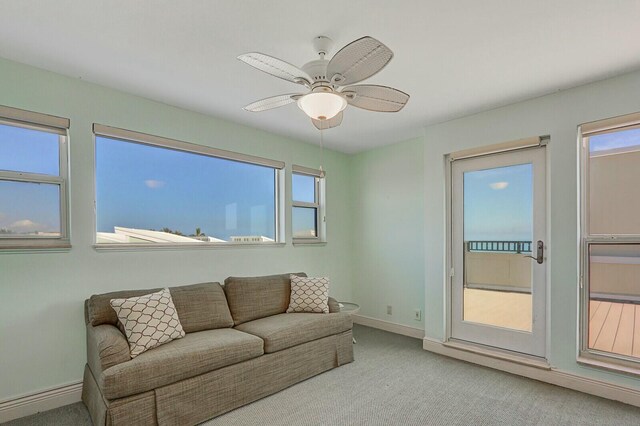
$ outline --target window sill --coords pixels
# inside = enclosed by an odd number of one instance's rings
[[[293,239],[292,242],[294,246],[323,246],[327,244],[327,243],[328,242],[317,239]]]
[[[616,373],[620,373],[636,377],[640,377],[640,363],[637,365],[632,365],[636,363],[629,361],[619,360],[608,356],[603,356],[587,352],[582,352],[577,359],[578,364],[585,366],[604,370]]]
[[[56,242],[57,243],[43,244],[14,244],[0,245],[0,254],[42,253],[51,252],[69,252],[72,247],[70,243]]]
[[[182,243],[184,244],[120,244],[94,244],[93,247],[96,251],[102,251],[106,252],[115,251],[119,252],[134,251],[168,251],[222,249],[251,248],[261,248],[272,247],[280,248],[285,246],[285,243],[272,242],[274,243],[223,243],[197,244]]]

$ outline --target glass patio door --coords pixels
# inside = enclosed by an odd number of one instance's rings
[[[545,357],[546,281],[546,205],[545,146],[452,161],[451,176],[451,334],[452,338],[541,357]]]

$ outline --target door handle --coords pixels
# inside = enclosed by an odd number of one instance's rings
[[[536,260],[537,264],[542,264],[544,261],[544,244],[542,240],[538,240],[536,246],[537,246],[536,257],[525,255],[524,257],[530,258]]]

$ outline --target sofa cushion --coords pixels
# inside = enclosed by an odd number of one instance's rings
[[[326,277],[299,277],[291,274],[291,293],[289,306],[286,313],[329,313],[328,299],[329,287],[329,279]]]
[[[99,382],[105,398],[110,399],[120,398],[150,390],[227,366],[263,355],[263,341],[258,337],[232,329],[216,329],[203,331],[187,334],[184,338],[173,341],[143,353],[131,360],[111,367],[105,370],[99,378]]]
[[[271,353],[352,329],[352,319],[350,315],[345,313],[319,314],[315,313],[286,313],[255,320],[239,325],[236,329],[259,337],[264,340],[264,353]]]
[[[283,313],[288,309],[291,289],[290,284],[290,274],[256,277],[230,277],[225,280],[224,290],[232,317],[236,325],[256,319]],[[292,275],[306,277],[305,273],[296,273]]]
[[[233,326],[233,320],[229,311],[224,293],[219,283],[203,283],[169,288],[183,328],[186,333],[219,328],[227,328]],[[146,290],[130,290],[120,291],[91,296],[85,304],[86,316],[86,321],[94,326],[105,324],[117,325],[118,319],[116,313],[110,305],[110,299],[128,298],[152,293],[162,289],[148,289]]]
[[[123,299],[111,299],[110,304],[116,312],[119,320],[123,327],[129,343],[131,359],[146,351],[184,336],[186,336],[177,313],[169,289],[164,289],[158,292],[146,295]]]

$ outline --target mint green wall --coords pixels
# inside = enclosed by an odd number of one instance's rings
[[[0,253],[0,401],[81,380],[85,358],[85,343],[82,301],[92,294],[127,288],[145,288],[224,280],[228,275],[257,275],[303,270],[312,275],[328,275],[331,279],[331,293],[339,299],[352,300],[351,274],[350,193],[346,183],[349,179],[349,156],[325,150],[324,163],[327,174],[327,200],[328,242],[326,246],[292,246],[289,242],[283,247],[121,252],[96,252],[92,247],[94,236],[94,149],[91,127],[94,122],[249,154],[286,161],[288,183],[292,163],[317,168],[320,160],[319,147],[173,107],[27,66],[0,59],[0,104],[70,118],[70,204],[72,249],[68,252],[53,253],[49,252],[12,254]],[[289,224],[290,206],[288,202],[286,212]],[[287,187],[286,200],[290,200],[290,188]],[[287,242],[291,239],[287,227]]]
[[[420,138],[394,145],[386,146],[355,155],[351,158],[351,182],[354,206],[352,211],[354,264],[353,272],[354,282],[353,290],[354,300],[361,305],[360,315],[422,329],[422,322],[413,319],[414,310],[419,309],[424,313],[424,143]],[[386,313],[387,305],[392,305],[392,315]]]

